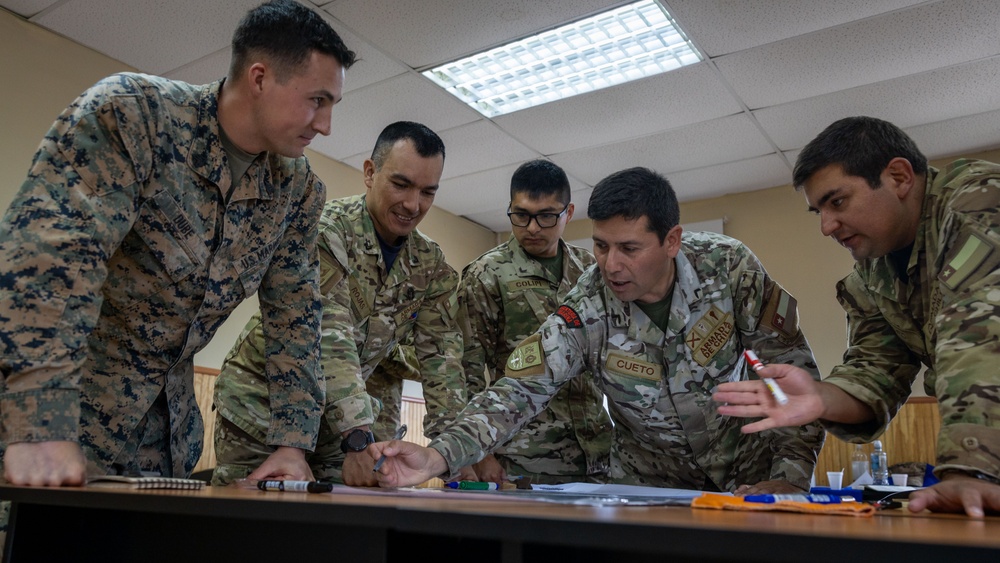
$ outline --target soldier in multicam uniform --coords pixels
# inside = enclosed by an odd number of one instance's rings
[[[636,168],[610,175],[595,186],[587,213],[594,222],[596,266],[588,269],[554,315],[509,355],[504,378],[474,398],[452,425],[425,448],[400,442],[378,443],[370,449],[370,456],[389,456],[378,475],[382,487],[412,484],[475,461],[496,444],[501,444],[541,411],[562,386],[589,369],[606,396],[614,425],[609,482],[741,493],[800,492],[808,487],[824,434],[818,424],[757,434],[741,434],[740,421],[717,415],[710,395],[718,383],[745,376],[736,368],[743,349],[752,349],[768,361],[790,362],[817,374],[813,356],[798,325],[795,301],[767,273],[749,249],[733,238],[707,233],[681,233],[677,200],[667,180],[651,170]]]
[[[375,440],[370,429],[379,414],[380,400],[366,392],[366,383],[378,364],[392,354],[399,342],[411,339],[427,401],[426,435],[435,436],[465,404],[465,381],[461,366],[462,341],[456,321],[458,274],[446,262],[440,246],[415,229],[433,203],[444,164],[445,150],[441,139],[427,127],[413,122],[397,122],[386,127],[378,138],[371,158],[364,162],[366,194],[328,201],[319,225],[320,277],[323,306],[321,361],[326,398],[315,450],[307,455],[313,478],[333,480],[356,486],[376,485],[370,458],[362,452]],[[274,404],[284,404],[298,390],[270,385],[261,340],[260,317],[255,316],[225,361],[214,391],[217,416],[215,447],[218,462],[212,484],[222,485],[244,477],[261,478],[260,464],[287,435],[301,432],[293,426],[276,428]]]
[[[0,224],[0,358],[0,411],[6,480],[17,485],[82,485],[87,474],[140,470],[181,477],[188,476],[202,453],[203,425],[193,392],[193,358],[238,304],[256,292],[265,313],[269,371],[278,385],[295,389],[280,414],[299,428],[300,440],[309,439],[303,428],[318,424],[320,304],[316,228],[326,193],[302,154],[315,134],[329,134],[331,107],[341,99],[344,73],[356,57],[318,14],[293,2],[279,1],[256,7],[244,17],[233,37],[233,61],[226,81],[200,86],[127,72],[101,80],[65,110],[42,141],[27,178]]]
[[[534,332],[558,306],[586,268],[594,263],[593,255],[586,250],[568,245],[560,238],[574,211],[568,178],[562,169],[548,160],[534,160],[521,165],[511,177],[509,214],[513,235],[509,241],[491,250],[465,267],[459,289],[460,319],[465,341],[463,360],[470,395],[481,391],[502,377],[508,357],[517,344]],[[502,482],[510,475],[528,476],[536,483],[601,482],[607,477],[612,425],[603,405],[603,394],[589,376],[574,379],[553,398],[545,409],[508,442],[496,448],[474,467],[480,481]]]
[[[794,185],[803,191],[811,210],[821,215],[821,231],[848,249],[857,262],[851,274],[837,284],[838,298],[848,315],[849,343],[843,363],[818,385],[789,366],[770,365],[765,373],[779,379],[791,402],[777,409],[750,384],[721,387],[718,399],[732,404],[719,412],[765,418],[747,427],[752,431],[819,419],[836,436],[856,442],[868,442],[880,435],[907,398],[922,363],[925,367],[925,391],[937,397],[943,425],[938,438],[936,474],[943,482],[910,495],[909,509],[960,512],[980,518],[986,510],[1000,513],[1000,379],[996,367],[1000,345],[1000,165],[978,160],[957,160],[941,171],[928,166],[926,158],[904,132],[891,123],[868,117],[851,117],[833,123],[803,149],[794,168]]]

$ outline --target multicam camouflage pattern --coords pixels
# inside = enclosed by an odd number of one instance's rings
[[[381,409],[372,428],[376,440],[381,441],[390,440],[402,422],[401,412],[403,383],[404,378],[420,382],[419,363],[416,358],[416,353],[412,345],[398,344],[390,354],[377,365],[366,382],[367,393],[381,402]]]
[[[193,391],[193,358],[240,302],[257,292],[265,314],[269,371],[278,386],[297,390],[283,398],[278,421],[315,425],[320,415],[317,380],[320,312],[315,232],[326,190],[303,160],[264,154],[255,160],[244,177],[233,184],[219,137],[218,108],[219,82],[200,87],[139,74],[120,74],[106,78],[81,95],[57,120],[39,147],[26,180],[0,224],[0,373],[0,413],[3,442],[63,440],[80,441],[93,473],[104,473],[115,463],[126,469],[155,469],[172,476],[189,476],[202,451],[203,426]]]
[[[835,367],[827,380],[872,407],[877,418],[867,425],[828,425],[830,432],[841,438],[868,442],[879,435],[906,399],[922,362],[926,367],[925,392],[938,398],[943,427],[938,439],[936,472],[948,469],[974,469],[1000,478],[1000,375],[995,368],[1000,349],[1000,166],[989,162],[959,159],[941,171],[929,169],[921,220],[907,268],[909,282],[904,284],[888,257],[858,262],[850,275],[838,284],[838,296],[849,317],[849,346],[842,365]]]
[[[596,261],[588,251],[559,242],[563,257],[563,273],[559,279],[526,253],[515,238],[480,256],[465,268],[459,290],[459,324],[463,329],[465,345],[463,359],[470,397],[503,376],[504,367],[511,352],[522,340],[536,331],[573,287],[584,270]],[[590,377],[585,375],[574,379],[553,397],[546,408],[509,441],[492,452],[508,474],[527,476],[540,483],[589,481],[603,481],[608,471],[612,424],[603,404],[603,394]]]
[[[294,438],[302,432],[273,425],[272,401],[291,391],[267,382],[259,341],[260,333],[253,320],[223,366],[216,385],[215,403],[219,417],[227,419],[256,440],[269,446],[288,445],[314,451],[307,456],[316,477],[339,480],[344,454],[340,451],[341,434],[355,427],[374,424],[381,404],[366,391],[366,383],[379,363],[390,356],[400,341],[412,342],[428,411],[424,422],[426,435],[435,436],[466,403],[465,380],[461,366],[461,334],[455,321],[457,274],[447,263],[439,246],[417,230],[409,236],[390,272],[386,272],[375,230],[362,195],[328,201],[323,211],[319,226],[320,278],[323,307],[321,362],[325,383],[325,409],[316,444],[287,439],[290,432]],[[215,442],[219,467],[248,458],[229,444]],[[212,482],[222,485],[224,476],[237,471],[224,468],[216,471]],[[254,467],[267,458],[255,459]]]
[[[748,420],[718,415],[710,395],[719,383],[746,376],[734,368],[743,349],[752,347],[763,361],[796,364],[819,378],[813,355],[798,326],[794,300],[771,279],[749,249],[730,237],[706,233],[685,233],[676,261],[677,273],[666,335],[635,305],[619,301],[605,285],[596,265],[587,270],[559,310],[509,356],[505,378],[472,400],[460,418],[430,445],[444,455],[452,471],[482,457],[491,444],[505,441],[539,412],[563,383],[589,369],[607,398],[614,422],[610,482],[731,492],[741,484],[781,478],[800,488],[807,488],[825,435],[818,424],[745,435],[739,430]]]

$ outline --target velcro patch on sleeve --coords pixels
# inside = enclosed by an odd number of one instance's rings
[[[544,355],[542,351],[540,334],[535,333],[522,341],[511,353],[507,361],[504,375],[513,378],[545,374]]]
[[[582,322],[580,317],[576,311],[567,305],[563,305],[558,308],[555,314],[564,320],[566,324],[569,328],[582,328]]]
[[[761,325],[778,333],[786,339],[794,338],[799,332],[799,328],[797,316],[797,300],[782,288],[779,284],[775,283],[767,301],[760,319]]]
[[[992,253],[994,249],[992,244],[975,233],[968,233],[964,241],[954,247],[958,249],[949,259],[939,275],[939,279],[948,289],[955,291],[981,266]]]

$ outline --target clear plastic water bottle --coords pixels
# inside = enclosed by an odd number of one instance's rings
[[[869,458],[864,452],[861,444],[856,444],[854,452],[851,459],[851,475],[852,483],[855,482],[868,472],[870,463]]]
[[[880,440],[874,440],[873,445],[874,449],[870,457],[870,465],[874,485],[890,485],[887,461],[887,455],[883,448]]]

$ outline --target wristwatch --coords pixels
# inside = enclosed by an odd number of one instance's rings
[[[340,446],[343,453],[353,452],[360,452],[365,450],[370,444],[375,442],[374,436],[372,432],[356,428],[351,431],[345,436],[344,436]]]

